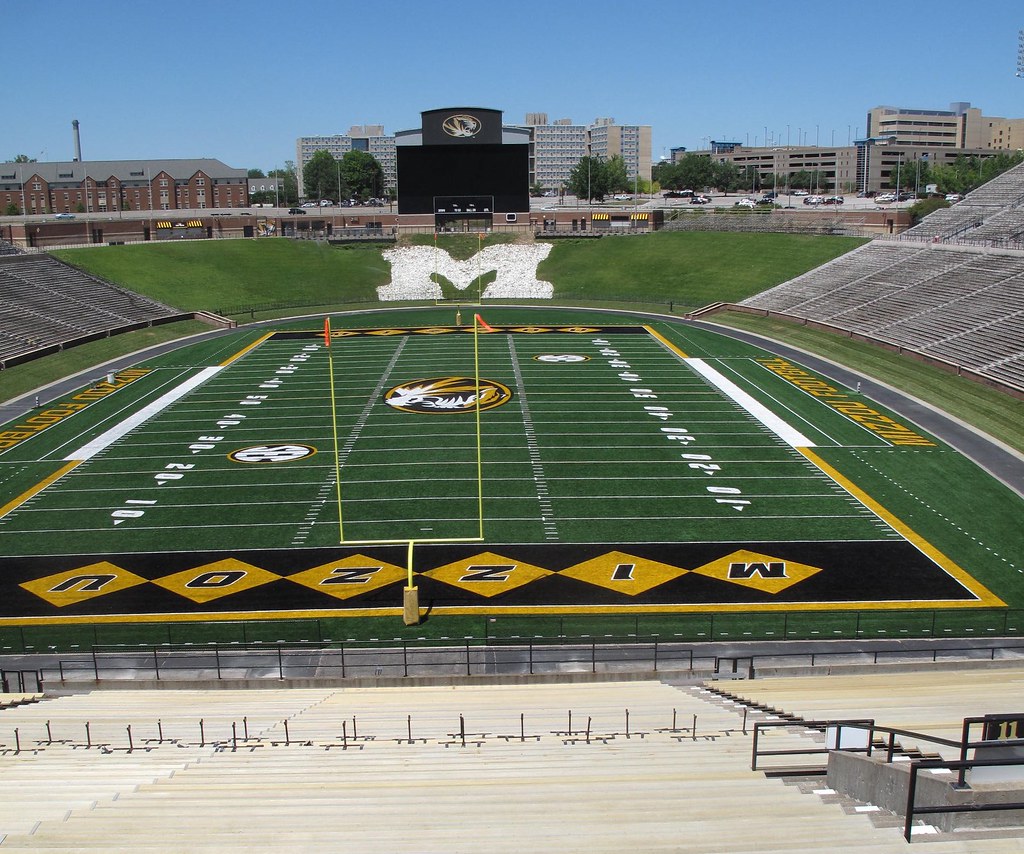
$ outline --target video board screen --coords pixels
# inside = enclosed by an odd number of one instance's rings
[[[435,197],[493,197],[494,213],[529,211],[528,145],[485,144],[469,146],[397,146],[398,183],[398,209],[400,214],[435,213]]]

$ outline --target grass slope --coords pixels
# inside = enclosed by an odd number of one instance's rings
[[[585,299],[598,301],[675,303],[693,307],[716,301],[737,301],[812,269],[864,243],[862,239],[780,234],[735,234],[666,232],[649,235],[555,243],[548,259],[539,266],[538,276],[555,284],[555,299]],[[191,242],[65,250],[56,254],[61,260],[183,310],[212,310],[285,300],[320,305],[376,300],[375,288],[389,280],[391,268],[374,245],[337,247],[280,239],[252,241]],[[439,238],[437,246],[458,258],[470,257],[481,243],[474,234]],[[504,235],[491,235],[482,244],[505,243]]]
[[[556,242],[550,256],[539,266],[538,277],[554,283],[556,299],[575,299],[674,303],[679,306],[696,307],[719,301],[738,301],[815,268],[865,243],[859,238],[780,234],[694,232],[660,232],[639,237],[615,237],[600,239]]]
[[[256,303],[289,301],[328,304],[376,299],[375,287],[388,282],[391,271],[375,245],[335,247],[313,242],[304,242],[282,239],[271,239],[149,244],[99,248],[92,250],[63,250],[55,256],[90,273],[186,311],[222,309]]]

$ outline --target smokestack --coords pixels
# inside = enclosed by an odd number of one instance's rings
[[[73,133],[74,137],[75,157],[75,161],[81,162],[82,158],[79,128],[79,121],[75,118],[72,122]]]

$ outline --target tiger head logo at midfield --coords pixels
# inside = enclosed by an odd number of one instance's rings
[[[502,405],[512,398],[511,390],[503,384],[490,379],[481,379],[478,388],[476,380],[471,377],[444,377],[415,380],[396,386],[385,394],[385,401],[389,406],[405,412],[424,413],[473,412],[479,407],[481,411]]]
[[[462,114],[458,114],[447,117],[442,124],[443,132],[452,137],[461,138],[469,138],[475,136],[481,129],[481,124],[479,120],[471,115]]]

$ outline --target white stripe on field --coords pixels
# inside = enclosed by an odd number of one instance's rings
[[[100,435],[78,450],[65,457],[64,461],[83,461],[89,459],[188,393],[221,370],[224,366],[213,366],[202,370],[126,419]]]
[[[684,360],[690,367],[774,433],[781,439],[792,447],[815,447],[814,443],[771,411],[702,359],[688,358]]]

